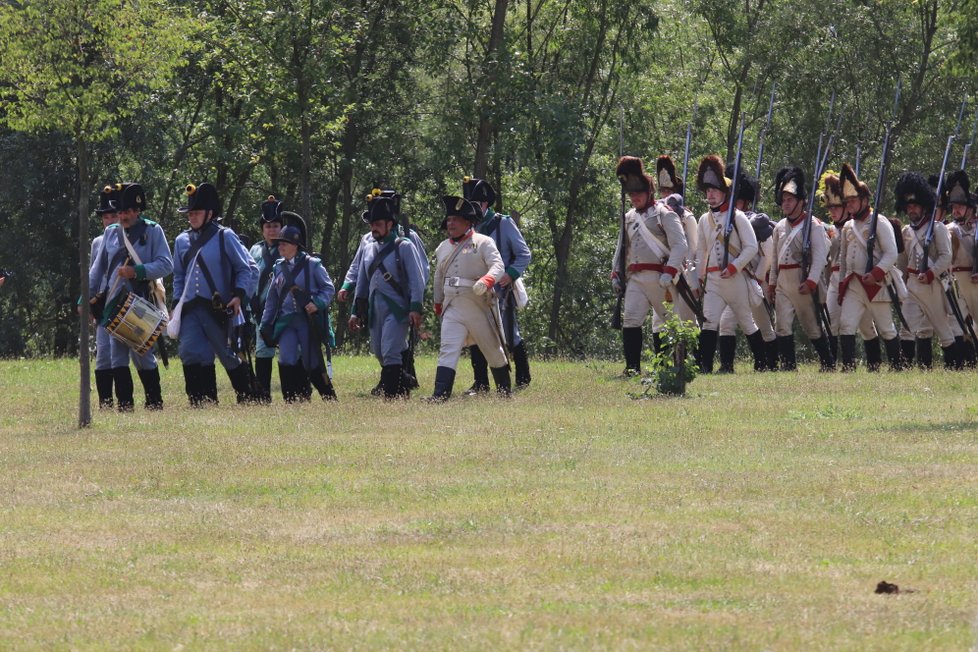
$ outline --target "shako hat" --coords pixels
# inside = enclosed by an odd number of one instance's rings
[[[863,197],[868,199],[872,196],[868,186],[857,177],[855,171],[849,163],[844,163],[839,176],[840,182],[840,192],[843,202],[854,197]]]
[[[496,199],[496,194],[491,184],[487,180],[466,176],[462,180],[462,188],[463,198],[478,203],[485,202],[490,205],[494,204]]]
[[[400,196],[393,190],[382,190],[375,187],[367,197],[367,209],[365,213],[365,220],[368,224],[380,220],[388,220],[397,221],[400,210]]]
[[[975,201],[974,196],[970,191],[970,182],[967,174],[965,170],[958,170],[949,174],[945,184],[945,204],[961,204],[971,207],[975,207]]]
[[[920,205],[926,213],[932,212],[936,202],[936,197],[934,192],[923,175],[917,172],[904,172],[897,180],[895,188],[895,209],[898,214],[906,212],[907,205],[912,203]]]
[[[116,184],[115,189],[117,193],[115,204],[117,211],[125,211],[131,209],[141,212],[146,209],[146,199],[144,191],[142,187],[139,183],[127,182]]]
[[[113,214],[117,212],[118,192],[112,185],[106,185],[100,193],[99,200],[99,204],[95,209],[95,213],[100,215],[107,214]]]
[[[725,165],[719,156],[710,154],[701,160],[698,168],[696,181],[698,190],[705,193],[708,188],[715,188],[723,191],[728,192],[733,181],[725,176]]]
[[[198,210],[209,210],[214,212],[213,218],[220,217],[222,212],[222,204],[219,195],[215,186],[208,182],[204,182],[198,185],[190,184],[186,185],[187,205],[177,210],[182,213]]]
[[[284,224],[281,215],[283,208],[283,202],[279,200],[273,195],[269,195],[267,199],[260,205],[261,212],[259,226],[263,225],[267,223],[276,222],[280,224]]]
[[[637,192],[654,192],[655,187],[652,178],[646,173],[642,159],[630,156],[624,156],[620,158],[616,168],[616,174],[621,184],[623,189],[626,193]]]
[[[285,242],[295,245],[301,249],[305,249],[305,238],[299,227],[293,225],[289,225],[282,228],[278,235],[273,241],[277,243]]]

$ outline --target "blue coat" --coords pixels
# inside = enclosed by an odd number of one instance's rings
[[[423,270],[417,250],[411,240],[398,237],[393,232],[380,243],[372,239],[363,247],[356,286],[356,299],[367,301],[373,313],[373,306],[380,301],[401,321],[406,321],[408,312],[421,312],[425,288],[425,280]],[[382,270],[379,266],[367,277],[375,260],[392,242],[396,243],[381,262]],[[369,317],[359,314],[356,302],[353,314],[361,318]],[[386,279],[384,269],[389,276]]]
[[[180,299],[187,285],[186,301],[200,298],[210,301],[216,292],[225,304],[234,297],[239,297],[243,306],[256,291],[258,282],[258,267],[248,251],[234,232],[209,220],[198,232],[188,229],[177,236],[174,247],[173,289],[175,301]],[[214,229],[219,229],[200,250],[197,262],[188,276],[188,268],[192,261],[186,258],[193,243]],[[201,263],[205,264],[216,287],[212,287],[201,267]]]
[[[94,296],[100,292],[105,292],[109,303],[120,293],[127,293],[131,291],[145,298],[148,296],[148,281],[164,278],[172,272],[174,265],[165,235],[160,225],[141,216],[126,232],[129,241],[142,263],[135,266],[136,278],[121,281],[112,296],[108,296],[117,276],[117,270],[124,264],[134,266],[133,261],[129,260],[129,253],[123,241],[123,227],[118,224],[109,225],[102,236],[100,249],[92,260],[89,276],[90,295]]]

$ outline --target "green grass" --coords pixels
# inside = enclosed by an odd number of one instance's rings
[[[340,404],[238,408],[221,373],[221,406],[203,411],[186,408],[178,364],[164,372],[165,412],[96,413],[93,428],[77,431],[77,364],[70,361],[0,361],[0,648],[412,649],[967,649],[975,643],[978,577],[978,384],[974,373],[818,374],[809,366],[794,374],[756,374],[698,377],[685,398],[629,399],[639,383],[616,378],[620,363],[535,362],[533,387],[512,400],[459,398],[441,406],[412,401],[387,404],[368,395],[379,370],[367,357],[336,360]],[[884,579],[917,592],[879,597],[872,590]],[[434,359],[422,360],[423,395],[431,392]],[[463,368],[456,391],[472,382]]]

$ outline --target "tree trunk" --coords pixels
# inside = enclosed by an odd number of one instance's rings
[[[493,125],[491,114],[492,93],[497,84],[497,71],[498,65],[495,55],[503,39],[505,20],[509,0],[495,0],[495,7],[492,20],[492,25],[483,72],[482,83],[482,92],[487,94],[487,99],[480,108],[480,119],[473,173],[476,178],[485,178],[488,170],[488,161]]]
[[[90,347],[89,343],[90,325],[89,282],[88,283],[90,244],[88,236],[88,159],[87,144],[82,136],[76,136],[76,144],[78,191],[78,248],[79,258],[80,300],[79,329],[80,336],[79,349],[80,375],[79,380],[79,412],[78,423],[80,429],[90,426],[92,420],[91,411],[90,380]]]

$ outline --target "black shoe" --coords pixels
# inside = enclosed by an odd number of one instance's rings
[[[810,341],[819,358],[820,362],[820,372],[834,372],[836,369],[836,361],[832,355],[827,337],[823,336]]]
[[[410,391],[420,387],[417,377],[417,373],[415,367],[414,353],[409,349],[404,349],[401,354],[402,360],[402,384],[406,390]]]
[[[642,341],[642,327],[622,328],[622,339],[626,370],[626,376],[630,370],[634,372],[634,375],[639,375],[641,371]]]
[[[236,400],[238,404],[247,404],[257,402],[259,394],[255,391],[256,381],[251,367],[246,363],[241,363],[232,370],[227,370],[227,374],[236,395]]]
[[[485,387],[485,391],[488,392],[490,383],[489,378],[488,363],[478,346],[472,345],[469,349],[474,378],[473,390],[479,387]]]
[[[323,401],[337,401],[338,399],[333,385],[326,372],[320,367],[319,367],[307,373],[308,380],[317,391]]]
[[[933,363],[933,353],[932,342],[930,338],[916,338],[915,344],[917,361],[920,368],[926,370],[932,369]]]
[[[916,340],[910,339],[912,340],[901,340],[901,351],[903,363],[909,370],[913,366],[915,358],[916,344]]]
[[[846,373],[855,371],[856,367],[855,352],[855,335],[840,335],[839,340],[842,364],[841,370]]]
[[[386,365],[382,367],[381,377],[382,381],[384,399],[391,400],[409,396],[408,390],[403,383],[403,370],[401,365]]]
[[[200,390],[203,402],[208,404],[215,405],[219,404],[216,376],[216,369],[215,365],[201,365],[200,370]]]
[[[268,404],[271,402],[271,381],[273,362],[273,358],[259,357],[255,359],[255,371],[257,388],[257,399],[259,403]]]
[[[778,356],[779,358],[777,340],[776,338],[772,340],[764,342],[766,366],[768,371],[779,371],[778,362]]]
[[[310,385],[305,371],[301,364],[289,365],[279,363],[279,372],[282,390],[283,400],[288,403],[304,402],[309,400],[311,396],[311,388],[308,395],[305,388]]]
[[[491,388],[488,384],[481,384],[477,382],[464,392],[464,395],[469,396],[474,396],[488,394]]]
[[[794,336],[791,335],[787,336],[778,336],[776,339],[778,348],[780,363],[780,369],[783,371],[796,371],[797,367]]]
[[[891,371],[900,372],[903,368],[902,357],[900,340],[896,337],[889,340],[884,340],[885,347],[890,368]]]
[[[746,338],[754,360],[754,367],[755,371],[765,371],[767,366],[765,345],[760,330],[757,330]]]
[[[863,341],[866,359],[867,369],[870,372],[879,372],[882,362],[882,355],[880,343],[880,338],[878,337]]]
[[[710,374],[713,372],[714,358],[717,346],[718,336],[718,331],[714,330],[701,330],[699,337],[700,363],[700,372],[706,374]]]
[[[528,387],[531,382],[531,374],[525,345],[525,341],[521,341],[517,346],[513,347],[512,352],[512,356],[515,370],[515,381],[517,389],[522,389]]]
[[[113,388],[113,369],[107,369],[99,370],[95,369],[95,375],[96,387],[99,400],[99,409],[109,409],[113,408],[114,404],[112,392]]]

